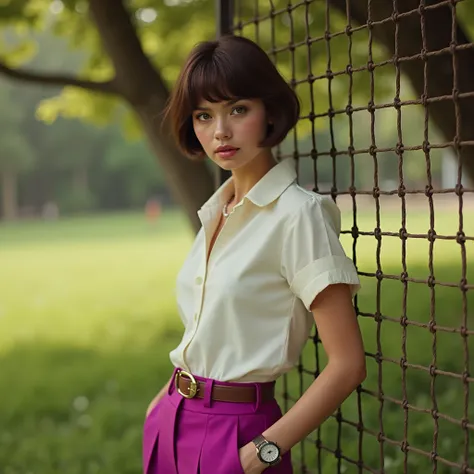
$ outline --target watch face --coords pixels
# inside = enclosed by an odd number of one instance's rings
[[[271,463],[277,460],[279,456],[279,451],[278,447],[274,444],[272,443],[268,443],[261,448],[260,453],[261,457],[264,462]]]

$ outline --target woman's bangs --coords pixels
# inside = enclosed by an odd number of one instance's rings
[[[245,88],[241,82],[237,80],[239,75],[232,70],[232,65],[222,64],[214,59],[202,64],[198,64],[190,76],[189,83],[189,92],[190,100],[193,110],[198,107],[200,101],[205,100],[213,103],[223,101],[228,101],[241,98],[249,97],[248,92],[244,94]]]

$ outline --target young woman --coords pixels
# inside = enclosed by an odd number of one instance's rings
[[[363,345],[351,299],[359,288],[359,279],[353,263],[345,254],[339,240],[340,213],[333,201],[297,186],[293,160],[275,161],[271,149],[282,141],[299,118],[299,101],[261,48],[245,38],[229,36],[216,41],[200,43],[191,53],[180,75],[168,105],[167,116],[178,144],[184,153],[199,160],[207,158],[233,174],[198,211],[202,226],[177,277],[177,303],[185,330],[181,343],[169,354],[174,370],[169,381],[150,404],[144,426],[143,457],[144,474],[258,474],[264,471],[275,474],[293,474],[290,450],[324,421],[365,378],[365,361]],[[296,364],[315,322],[328,358],[328,364],[295,405],[283,415],[274,396],[275,380]]]

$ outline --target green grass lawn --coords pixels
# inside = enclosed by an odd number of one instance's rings
[[[24,222],[0,226],[0,474],[94,474],[139,474],[141,467],[141,431],[144,412],[150,400],[168,378],[171,367],[167,353],[178,344],[182,330],[174,299],[174,280],[194,235],[182,213],[166,212],[158,224],[150,225],[140,213],[99,215],[66,219],[56,222]],[[438,374],[433,390],[429,374],[414,367],[407,367],[404,385],[399,361],[402,354],[403,327],[397,322],[403,313],[403,283],[393,279],[382,279],[378,287],[374,277],[361,277],[363,287],[356,302],[361,313],[382,313],[378,324],[372,316],[360,317],[367,353],[374,354],[381,347],[382,363],[368,355],[369,374],[363,388],[378,394],[380,374],[384,396],[402,400],[404,391],[410,406],[431,410],[433,395],[436,399],[439,412],[461,420],[466,388],[460,379]],[[441,327],[460,328],[466,312],[472,330],[474,298],[471,290],[463,301],[461,289],[435,286],[434,292],[424,283],[408,283],[405,306],[408,319],[424,324],[425,328],[409,325],[406,332],[406,355],[409,363],[428,367],[432,362],[441,370],[461,374],[469,361],[473,367],[474,345],[471,338],[465,343],[459,332],[437,332],[435,336],[425,327],[433,316]],[[382,404],[376,396],[362,392],[359,401],[363,411],[361,419],[366,430],[360,450],[364,464],[376,471],[384,458],[386,472],[403,472],[404,453],[387,441],[381,447],[375,436],[383,430],[387,438],[401,441],[405,428],[410,446],[431,451],[434,432],[438,430],[437,453],[451,462],[462,462],[465,446],[464,430],[456,424],[440,418],[437,429],[430,414],[409,409],[407,420],[402,406],[388,400]],[[355,427],[329,419],[320,430],[322,444],[329,449],[341,448],[343,455],[355,460],[359,459],[359,435]],[[436,241],[434,248],[434,270],[436,281],[458,283],[462,275],[460,246],[454,241]],[[409,238],[407,251],[408,276],[425,280],[429,275],[427,241]],[[337,472],[337,459],[324,449],[319,453],[310,441],[295,449],[295,466],[303,450],[311,474],[320,463],[323,474]],[[383,274],[399,276],[402,270],[401,241],[396,237],[383,237],[380,255]],[[375,237],[359,237],[356,248],[358,270],[373,273],[377,269]],[[437,213],[436,233],[454,236],[458,226],[456,212]],[[409,451],[407,460],[410,474],[432,472],[432,463],[423,456]],[[290,398],[296,398],[311,382],[311,375],[299,376],[296,369],[288,378]],[[410,233],[425,233],[428,228],[428,213],[416,212],[409,214],[407,227]],[[343,418],[358,423],[358,398],[356,393],[342,406]],[[384,212],[381,230],[395,232],[401,227],[398,214]],[[374,213],[362,212],[358,217],[358,229],[372,232],[375,226]],[[302,359],[306,369],[316,370],[315,345],[309,341]],[[358,472],[355,466],[343,460],[340,472]],[[341,240],[352,257],[352,237],[344,235]],[[474,223],[466,218],[465,233],[474,236]],[[343,226],[346,230],[352,226],[349,214],[344,213]],[[456,472],[438,462],[438,473]],[[473,254],[472,241],[466,244],[469,260]],[[468,281],[474,281],[472,268],[468,268]],[[431,349],[436,336],[436,361]],[[324,366],[324,352],[319,344],[319,355]],[[471,386],[470,418],[474,415]]]

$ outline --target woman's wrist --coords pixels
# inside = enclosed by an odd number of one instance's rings
[[[264,471],[267,466],[261,462],[257,455],[257,451],[253,442],[249,442],[248,444],[244,446],[239,450],[239,454],[242,467],[245,473],[252,474],[258,474]]]

